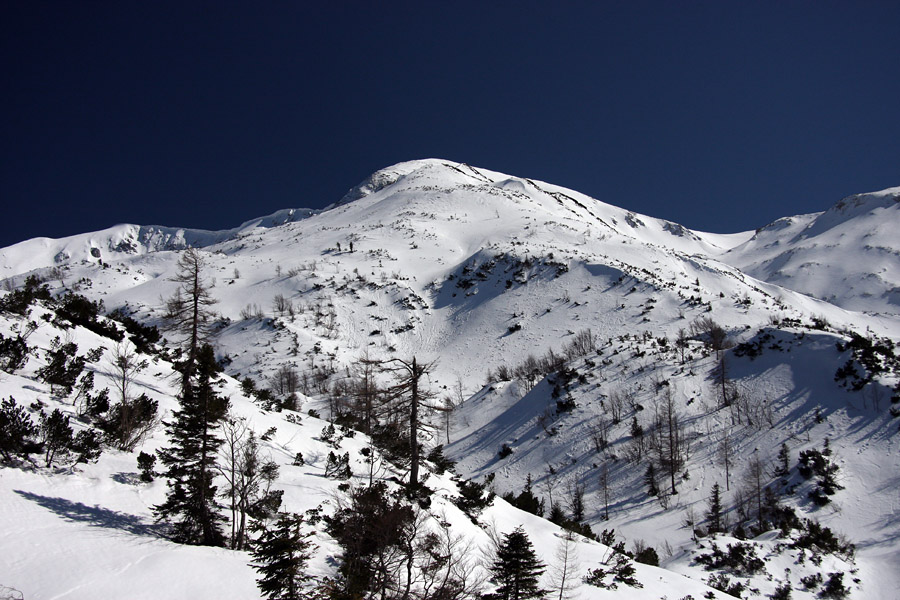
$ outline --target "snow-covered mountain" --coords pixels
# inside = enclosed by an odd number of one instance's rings
[[[756,231],[752,238],[722,255],[722,260],[757,278],[813,296],[850,310],[900,314],[900,257],[895,227],[900,213],[900,188],[891,188],[878,192],[851,196],[842,200],[825,212],[782,218]]]
[[[787,217],[759,230],[726,235],[696,232],[674,223],[634,213],[552,184],[431,158],[379,170],[325,210],[288,209],[221,232],[127,225],[57,240],[34,239],[0,250],[0,273],[11,290],[36,273],[58,294],[70,289],[158,326],[181,252],[189,246],[201,249],[220,318],[216,343],[229,376],[265,385],[284,366],[302,374],[303,412],[311,407],[327,418],[330,402],[361,356],[437,361],[427,387],[438,399],[456,405],[451,417],[424,444],[445,443],[461,474],[479,480],[492,474],[497,492],[518,494],[531,474],[536,495],[568,509],[574,490],[584,489],[586,522],[596,532],[612,528],[631,543],[641,539],[659,552],[665,571],[637,565],[644,589],[580,587],[581,597],[701,597],[710,592],[688,519],[701,527],[713,484],[719,483],[732,516],[749,456],[772,465],[783,442],[792,455],[789,475],[765,480],[786,505],[847,535],[857,546],[856,564],[829,555],[824,566],[797,565],[804,550],[790,549],[768,532],[752,542],[772,575],[742,574],[764,596],[788,580],[796,598],[815,597],[818,587],[803,588],[801,576],[855,569],[845,580],[853,598],[889,598],[900,582],[897,506],[897,422],[888,410],[900,373],[887,355],[874,368],[849,341],[853,334],[889,344],[900,341],[900,239],[890,234],[900,223],[900,188],[847,198],[824,213]],[[7,468],[0,470],[8,530],[1,553],[9,557],[30,527],[49,532],[25,557],[0,561],[0,584],[31,591],[25,597],[97,596],[90,578],[115,571],[111,591],[137,576],[153,594],[153,579],[184,557],[182,570],[165,584],[173,591],[195,571],[227,574],[215,596],[253,597],[253,574],[240,552],[179,547],[150,534],[96,524],[126,515],[140,530],[164,492],[164,483],[138,484],[126,477],[134,470],[134,454],[107,451],[98,463],[62,474]],[[283,466],[287,508],[306,511],[335,491],[333,482],[321,478],[326,449],[316,437],[324,424],[304,414],[301,425],[261,410],[230,380],[231,403],[261,431],[278,427],[269,448]],[[667,401],[678,413],[689,452],[678,470],[677,494],[646,495],[645,459],[635,458],[634,422],[649,433]],[[797,473],[798,452],[822,448],[826,437],[840,466],[841,489],[821,508],[806,496],[815,486]],[[546,562],[552,563],[557,527],[497,500],[481,520],[505,532],[524,523]],[[35,352],[23,369],[1,381],[0,395],[28,404],[49,394],[36,376],[44,354]],[[94,548],[96,535],[113,539],[95,568],[78,563],[50,582],[35,581],[46,565]],[[160,361],[140,382],[169,410],[176,406],[170,366]],[[334,543],[320,532],[316,573],[333,573]],[[487,533],[464,518],[451,519],[463,536],[486,544]],[[607,547],[584,542],[583,569],[594,568]],[[57,331],[43,322],[32,338],[46,349]],[[289,467],[297,451],[319,457],[306,470]],[[734,455],[727,480],[718,455],[725,440]],[[730,343],[710,347],[710,323],[720,326]],[[80,347],[109,344],[76,329]],[[166,444],[162,429],[147,443],[148,452]],[[52,538],[72,541],[49,553],[43,546]],[[850,361],[860,377],[834,377]],[[8,336],[24,325],[9,317],[2,332]],[[440,479],[446,497],[455,494],[452,481]],[[440,501],[452,517],[453,503]]]

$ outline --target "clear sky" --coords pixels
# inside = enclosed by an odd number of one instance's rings
[[[706,231],[728,232],[759,227],[781,216],[823,210],[846,195],[900,185],[900,2],[626,1],[558,2],[497,1],[343,2],[316,0],[249,2],[77,1],[8,0],[0,3],[0,199],[3,211],[0,246],[40,235],[55,237],[99,229],[122,222],[220,229],[287,207],[324,207],[376,169],[414,158],[439,157],[567,186],[613,204]]]

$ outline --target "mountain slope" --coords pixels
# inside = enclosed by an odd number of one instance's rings
[[[891,188],[878,192],[851,196],[842,200],[825,212],[781,219],[757,231],[752,238],[722,255],[721,259],[754,277],[825,300],[849,310],[887,313],[896,316],[900,311],[900,251],[895,228],[900,214],[900,188]]]
[[[437,159],[401,163],[375,173],[325,211],[285,210],[222,232],[125,225],[59,240],[35,239],[0,250],[0,268],[10,289],[32,274],[45,277],[55,295],[70,289],[158,326],[183,247],[200,247],[218,314],[216,345],[229,376],[271,387],[279,369],[297,373],[300,404],[325,416],[345,400],[360,358],[437,360],[426,387],[437,403],[458,405],[448,422],[434,414],[436,428],[421,437],[426,447],[447,441],[463,475],[480,478],[494,473],[497,491],[519,493],[530,473],[540,496],[568,511],[573,487],[583,486],[588,504],[584,519],[597,533],[612,526],[630,542],[642,539],[659,550],[665,566],[695,580],[672,584],[682,595],[706,593],[707,573],[692,560],[698,550],[683,522],[689,510],[701,519],[713,484],[726,482],[715,453],[724,436],[731,438],[737,458],[729,481],[736,488],[751,455],[771,462],[783,441],[793,456],[788,485],[767,481],[788,506],[849,535],[860,547],[857,566],[828,556],[829,567],[861,570],[851,597],[874,597],[898,583],[884,573],[900,571],[893,505],[896,486],[896,427],[887,406],[900,375],[886,358],[877,374],[852,339],[900,340],[892,289],[898,280],[891,228],[899,224],[895,190],[861,196],[822,214],[786,218],[756,232],[717,236],[628,211],[558,186]],[[36,508],[57,484],[66,490],[57,495],[90,507],[108,488],[118,498],[105,509],[145,517],[163,489],[123,488],[110,483],[135,457],[105,457],[98,464],[64,477],[17,473],[7,490],[23,519],[46,520]],[[316,438],[324,423],[304,415],[302,426],[258,409],[228,380],[234,403],[261,431],[275,425],[279,433],[269,448],[286,470],[286,500],[298,509],[311,507],[335,488],[314,470],[302,474],[287,468],[297,449],[314,454],[321,471],[327,450]],[[675,480],[677,494],[648,497],[643,477],[648,459],[633,460],[632,420],[649,433],[658,425],[655,415],[668,400],[684,424],[692,450]],[[842,486],[828,507],[818,508],[806,497],[815,485],[798,474],[798,452],[822,448],[826,437],[839,458]],[[498,502],[484,513],[507,529],[526,519],[530,534],[544,538],[543,557],[550,562],[557,528]],[[25,402],[46,396],[31,368],[10,377],[3,393]],[[777,554],[778,540],[758,539],[773,568],[801,558],[797,549]],[[320,533],[319,573],[328,573],[335,544]],[[655,599],[673,590],[648,583],[642,593],[627,588],[614,593]],[[175,404],[172,384],[146,380],[170,410]],[[605,518],[599,473],[605,469],[612,494],[609,521]],[[712,349],[711,320],[736,348]],[[810,566],[793,567],[794,598],[815,597],[799,587],[800,573],[811,573]],[[81,538],[95,527],[88,520],[56,532]],[[250,570],[234,567],[235,591],[246,592]],[[25,579],[32,580],[47,563],[34,554]],[[741,509],[732,488],[725,499],[732,519]],[[458,523],[465,536],[485,540],[486,532]],[[865,380],[834,376],[849,363]],[[638,567],[643,581],[672,577]],[[768,594],[778,582],[747,579]],[[584,551],[595,565],[606,548]],[[79,580],[74,570],[57,594]],[[603,597],[615,592],[592,589],[584,595]],[[178,549],[155,539],[164,555]],[[598,450],[599,419],[606,441]],[[149,449],[165,442],[159,431]],[[120,569],[112,557],[103,568]],[[513,453],[500,459],[504,443]],[[724,355],[726,378],[718,373]]]

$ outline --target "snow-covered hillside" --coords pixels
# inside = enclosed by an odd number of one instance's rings
[[[900,256],[895,228],[900,212],[900,188],[892,188],[878,192],[851,196],[842,200],[823,213],[782,218],[758,230],[751,239],[722,255],[722,260],[757,278],[826,300],[838,306],[855,311],[880,312],[896,316],[900,311]]]
[[[581,587],[581,597],[705,597],[709,575],[698,563],[690,520],[700,530],[713,485],[719,483],[733,524],[748,458],[757,457],[767,466],[766,486],[779,493],[782,504],[847,535],[857,548],[856,561],[829,555],[822,569],[855,571],[845,579],[852,598],[889,598],[899,584],[900,560],[896,423],[889,410],[900,374],[886,355],[872,364],[852,339],[900,341],[898,243],[890,232],[900,224],[898,189],[852,197],[821,214],[787,217],[759,230],[727,235],[694,232],[675,223],[640,215],[555,185],[436,159],[406,162],[377,172],[324,211],[290,209],[219,232],[125,225],[59,240],[35,239],[0,250],[0,275],[12,290],[30,275],[42,276],[55,294],[73,290],[149,325],[162,325],[163,299],[173,295],[178,260],[186,246],[200,248],[218,315],[216,347],[230,377],[226,386],[234,408],[260,432],[277,427],[266,448],[281,466],[287,509],[305,511],[334,494],[336,483],[321,476],[328,449],[318,438],[325,423],[305,414],[310,407],[327,419],[361,358],[436,361],[426,387],[440,404],[456,406],[449,420],[422,439],[427,448],[443,442],[462,475],[480,480],[492,474],[497,492],[519,494],[531,474],[536,495],[567,510],[579,486],[586,500],[583,521],[597,533],[611,528],[630,545],[640,539],[656,549],[666,570],[637,565],[644,589]],[[13,556],[31,528],[45,533],[0,566],[0,584],[26,590],[26,598],[96,596],[102,573],[109,596],[145,580],[147,598],[178,596],[196,573],[207,573],[221,586],[198,595],[254,597],[253,573],[243,552],[177,546],[160,538],[150,523],[150,507],[163,499],[166,484],[135,482],[135,453],[107,451],[98,462],[66,471],[3,468],[4,556]],[[667,402],[680,421],[687,451],[668,493],[648,497],[644,475],[650,450],[636,450],[634,423],[650,435]],[[551,563],[559,528],[497,500],[476,526],[449,501],[439,501],[456,531],[480,546],[488,543],[485,525],[493,521],[504,534],[523,522],[546,562]],[[799,582],[820,568],[766,533],[755,542],[773,578],[753,573],[744,579],[764,596],[790,580],[795,598],[816,597]],[[302,420],[291,423],[245,396],[236,380],[249,378],[262,389],[284,368],[298,373]],[[827,438],[839,468],[841,489],[821,508],[806,497],[815,485],[798,473],[798,453],[822,448]],[[67,410],[36,377],[44,351],[1,382],[3,399],[12,396],[24,407],[39,399]],[[160,360],[139,381],[166,411],[176,407],[177,387],[169,364]],[[315,573],[334,573],[335,543],[319,531]],[[779,479],[767,474],[783,442],[791,452],[790,473]],[[581,554],[584,569],[594,568],[608,548],[585,540]],[[43,322],[28,343],[45,350],[59,332]],[[78,327],[70,335],[84,349],[110,343]],[[361,479],[363,437],[344,440]],[[718,452],[726,440],[733,455],[727,482]],[[166,444],[162,427],[145,444],[148,453]],[[290,465],[296,452],[318,457],[304,469]],[[38,575],[52,563],[69,565],[53,580]],[[2,334],[9,337],[26,325],[9,316]],[[447,497],[456,494],[453,482],[434,476]],[[858,375],[834,379],[849,360]],[[50,539],[73,540],[49,552]],[[725,337],[713,344],[712,323]]]

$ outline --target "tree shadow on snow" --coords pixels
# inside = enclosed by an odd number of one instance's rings
[[[71,522],[84,523],[98,527],[123,531],[137,535],[160,537],[162,532],[161,526],[144,523],[140,517],[96,506],[91,506],[62,498],[44,496],[20,490],[13,491],[24,498],[32,501]]]

